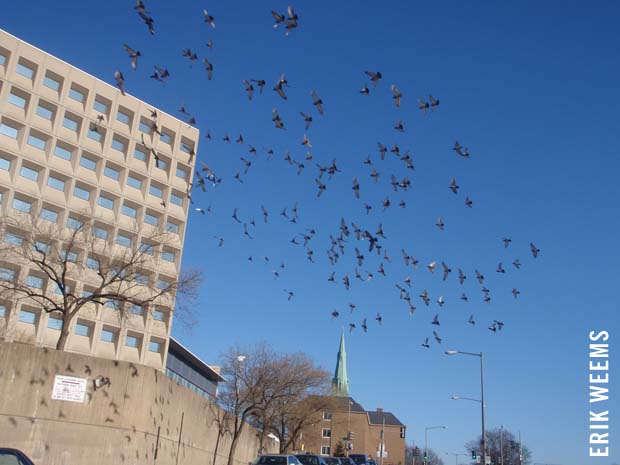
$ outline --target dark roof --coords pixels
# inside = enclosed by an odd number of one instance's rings
[[[173,354],[182,360],[200,373],[208,379],[217,383],[227,381],[222,376],[211,367],[205,363],[175,339],[170,336],[169,343],[168,352]]]
[[[334,396],[333,398],[336,404],[336,408],[341,411],[348,411],[349,409],[348,400],[351,404],[350,408],[351,412],[358,412],[362,413],[366,411],[365,410],[362,405],[355,401],[352,397],[348,397]]]
[[[376,411],[369,411],[367,412],[370,424],[381,425],[385,419],[385,425],[396,426],[406,426],[396,418],[394,414],[390,412]]]

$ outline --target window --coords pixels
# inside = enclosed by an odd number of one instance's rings
[[[74,230],[79,230],[79,229],[83,228],[84,224],[81,220],[73,216],[69,216],[67,220],[67,227]]]
[[[50,329],[60,331],[62,328],[62,319],[58,317],[54,316],[49,316],[48,321],[47,327]]]
[[[121,233],[118,233],[116,239],[116,243],[121,246],[129,248],[131,245],[131,237]]]
[[[156,168],[166,171],[168,170],[169,162],[162,158],[163,157],[158,157],[158,159],[156,162]]]
[[[126,337],[126,341],[125,345],[129,347],[136,348],[138,347],[139,343],[138,338],[134,336],[127,335]]]
[[[191,154],[193,151],[193,145],[191,142],[184,140],[182,140],[180,146],[180,150],[185,153]]]
[[[23,97],[14,93],[11,91],[8,98],[8,102],[11,104],[23,109],[25,108],[27,100]]]
[[[0,134],[2,134],[11,138],[16,139],[17,139],[19,132],[19,128],[4,122],[0,123]]]
[[[14,245],[20,246],[23,242],[23,238],[21,236],[8,232],[4,234],[4,242]]]
[[[102,138],[103,138],[102,130],[99,129],[96,125],[92,124],[89,127],[87,135],[88,138],[97,142],[101,142]]]
[[[152,256],[154,252],[154,246],[150,244],[143,242],[140,245],[139,249],[141,253],[145,253],[150,255]]]
[[[65,182],[62,180],[50,175],[48,178],[47,185],[52,188],[60,191],[64,191],[65,186]]]
[[[330,412],[323,412],[323,420],[327,421],[331,421],[332,419],[332,413]]]
[[[116,340],[116,332],[111,330],[106,329],[102,329],[101,334],[101,340],[105,342],[114,343]]]
[[[38,176],[39,172],[36,170],[28,167],[24,165],[24,166],[21,167],[20,172],[20,176],[25,178],[36,182],[38,180]]]
[[[153,318],[153,320],[158,321],[164,321],[165,319],[165,312],[161,310],[154,310],[152,314]]]
[[[90,331],[91,329],[89,325],[82,323],[77,323],[75,326],[75,331],[74,329],[75,334],[81,336],[85,337],[89,337],[90,335]]]
[[[0,267],[0,280],[12,282],[15,277],[15,271],[8,268]]]
[[[27,278],[26,283],[30,287],[38,289],[42,289],[43,287],[44,282],[43,278],[37,276],[31,275],[30,274]]]
[[[148,277],[145,275],[140,273],[136,273],[135,277],[135,281],[139,284],[144,285],[148,285]]]
[[[133,154],[134,158],[140,161],[145,162],[146,162],[147,158],[147,153],[145,150],[138,147],[136,147]]]
[[[11,166],[11,161],[7,159],[0,156],[0,169],[4,170],[9,171]]]
[[[30,213],[30,212],[32,208],[32,202],[27,201],[16,198],[14,198],[13,203],[13,208],[16,210],[26,213]]]
[[[93,104],[93,108],[97,111],[102,113],[107,114],[109,109],[109,104],[105,102],[102,98],[98,97],[96,97]]]
[[[111,300],[109,300],[105,302],[104,307],[107,308],[108,308],[114,311],[117,311],[119,306],[118,302]]]
[[[54,76],[50,73],[48,71],[44,77],[43,81],[43,85],[49,88],[50,89],[58,92],[60,90],[61,84],[61,79]]]
[[[123,153],[125,152],[126,148],[126,143],[122,140],[116,137],[116,136],[112,139],[111,146],[112,148]]]
[[[6,62],[7,56],[2,53],[0,53],[0,66],[4,66]]]
[[[169,145],[171,145],[172,141],[172,137],[170,133],[163,131],[162,130],[160,137],[160,141]]]
[[[127,185],[136,189],[140,190],[142,187],[142,180],[135,177],[131,175],[128,175],[127,180]]]
[[[149,188],[149,193],[154,196],[159,198],[163,198],[163,189],[158,186],[154,184],[151,184]]]
[[[321,455],[324,455],[329,456],[330,454],[330,447],[328,446],[321,446]]]
[[[97,166],[97,161],[94,160],[83,154],[80,159],[80,166],[90,170],[95,171]]]
[[[99,269],[99,262],[96,258],[90,257],[89,256],[86,260],[86,267],[90,269],[97,270]]]
[[[137,208],[135,208],[129,205],[125,204],[124,203],[121,209],[121,213],[132,218],[137,218]]]
[[[330,438],[331,436],[331,429],[325,428],[323,428],[322,431],[322,437],[325,438]]]
[[[43,150],[45,149],[46,141],[42,138],[37,136],[32,133],[30,133],[30,134],[27,141],[28,145]]]
[[[74,188],[73,194],[74,196],[83,200],[88,201],[90,198],[90,192],[86,189],[76,185]]]
[[[98,202],[98,205],[102,206],[104,208],[112,210],[114,207],[114,200],[102,194],[100,194]]]
[[[68,97],[80,103],[84,103],[84,101],[86,97],[86,92],[72,86],[69,91]]]
[[[94,226],[92,231],[92,235],[97,238],[104,240],[108,239],[109,234],[107,230],[99,226]]]
[[[162,343],[152,340],[149,343],[149,351],[152,352],[158,353],[161,352]]]
[[[170,262],[174,262],[176,253],[172,251],[168,251],[164,250],[163,252],[162,250],[161,258],[166,261]]]
[[[6,315],[6,306],[4,304],[0,304],[0,317],[5,317]]]
[[[187,180],[188,176],[188,172],[186,168],[177,166],[176,171],[176,176],[182,179]]]
[[[36,114],[41,117],[50,121],[53,119],[54,111],[49,105],[40,101],[36,109]]]
[[[33,79],[35,71],[35,67],[22,61],[21,61],[17,63],[16,70],[17,73],[29,79]]]
[[[141,305],[132,305],[130,309],[131,313],[135,315],[142,315],[143,310]]]
[[[144,222],[145,222],[154,226],[157,226],[159,223],[159,218],[157,215],[147,212],[144,217]]]
[[[40,216],[41,219],[49,221],[53,223],[56,223],[58,219],[58,213],[45,207],[41,209]]]
[[[400,438],[403,438],[403,440],[406,436],[406,428],[404,427],[400,427]]]
[[[183,198],[177,194],[175,193],[171,193],[170,198],[170,202],[176,205],[181,206],[183,205]]]
[[[156,284],[157,289],[162,290],[164,290],[170,286],[170,283],[167,281],[163,279],[158,279],[157,283]]]
[[[66,148],[59,145],[56,145],[54,151],[54,155],[65,160],[70,161],[71,161],[72,157],[72,151]]]
[[[171,220],[168,220],[166,224],[166,230],[171,233],[177,234],[179,233],[180,225],[177,223]]]
[[[120,172],[119,170],[108,165],[108,166],[105,167],[104,172],[104,176],[105,176],[112,179],[116,181],[118,181],[120,176]]]
[[[150,134],[152,130],[151,125],[146,120],[142,119],[140,122],[139,127],[139,131],[143,133]]]
[[[28,324],[32,324],[33,326],[36,322],[37,316],[36,312],[23,309],[22,309],[19,314],[19,318],[18,316],[19,321]]]
[[[62,126],[74,132],[78,131],[79,124],[79,120],[75,116],[65,113],[65,117],[64,115]]]
[[[40,253],[49,254],[51,250],[51,245],[47,243],[39,241],[37,241],[33,246],[34,250]]]
[[[132,113],[125,109],[121,108],[119,108],[116,117],[117,121],[118,121],[127,125],[129,125],[132,117]]]

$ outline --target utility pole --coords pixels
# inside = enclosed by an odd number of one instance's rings
[[[384,447],[385,421],[385,416],[386,415],[382,414],[382,424],[381,435],[380,454],[381,454],[380,461],[380,465],[383,465],[384,452],[385,446]]]

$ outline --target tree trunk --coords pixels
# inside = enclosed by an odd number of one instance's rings
[[[245,423],[243,419],[242,418],[239,428],[232,437],[229,454],[228,458],[227,465],[234,465],[234,457],[237,445],[237,442],[241,434],[243,427]]]
[[[216,442],[214,449],[214,451],[212,465],[216,465],[217,455],[218,450],[219,446],[220,439],[222,435],[218,428],[218,432]],[[219,424],[218,427],[219,429]]]
[[[56,345],[56,349],[64,352],[66,345],[69,334],[69,325],[70,321],[67,317],[67,319],[63,319],[63,322],[58,340]]]

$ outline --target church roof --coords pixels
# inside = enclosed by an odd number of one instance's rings
[[[339,350],[337,356],[337,361],[333,379],[332,380],[333,391],[336,396],[348,397],[349,393],[349,389],[346,364],[346,354],[344,336],[344,332],[343,330],[341,337]]]
[[[385,418],[385,425],[394,426],[405,426],[394,414],[390,412],[376,411],[369,411],[367,412],[370,424],[379,425],[383,424]]]

